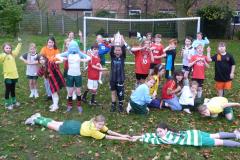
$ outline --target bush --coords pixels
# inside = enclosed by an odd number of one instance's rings
[[[230,28],[230,24],[233,13],[231,9],[228,7],[211,6],[207,6],[207,7],[200,9],[197,11],[197,15],[199,15],[202,19],[203,24],[202,27],[202,32],[204,32],[204,34],[210,38],[224,38],[227,32]]]
[[[104,36],[105,35],[105,31],[104,28],[100,28],[99,30],[95,32],[96,35],[100,35]]]
[[[235,34],[235,35],[239,41],[240,39],[240,31],[237,31]]]
[[[115,15],[106,10],[101,10],[96,13],[96,17],[103,17],[114,18],[115,16]]]

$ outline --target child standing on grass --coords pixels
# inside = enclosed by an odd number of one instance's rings
[[[195,50],[200,43],[204,48],[206,44],[207,45],[210,43],[207,37],[206,36],[203,40],[203,34],[200,32],[198,32],[197,35],[197,39],[193,41],[192,46]]]
[[[92,94],[91,100],[89,104],[92,105],[97,105],[97,103],[95,99],[95,95],[96,97],[98,87],[99,73],[101,71],[107,70],[106,68],[102,68],[101,64],[100,63],[100,59],[98,55],[98,46],[99,45],[95,44],[91,47],[91,51],[89,51],[89,55],[91,58],[91,59],[88,63],[88,78],[87,89],[84,93],[82,99],[83,102],[87,102],[87,95],[89,91],[90,90]]]
[[[50,112],[54,112],[59,109],[59,97],[58,93],[64,86],[65,88],[65,81],[60,70],[60,68],[58,64],[56,64],[60,62],[58,61],[53,61],[47,60],[49,59],[44,56],[39,57],[39,61],[41,65],[38,72],[38,76],[43,77],[48,80],[50,92],[52,96],[52,98],[53,104],[48,108],[50,108]]]
[[[141,44],[141,46],[139,47],[132,47],[131,51],[132,51],[135,56],[135,66],[136,82],[136,87],[134,88],[137,88],[137,86],[143,83],[147,77],[149,73],[150,65],[153,61],[154,63],[154,58],[151,50],[150,49],[150,45],[151,41],[147,40],[144,40]]]
[[[199,44],[196,49],[197,52],[196,55],[192,56],[189,65],[189,67],[193,67],[192,80],[196,81],[198,82],[198,86],[197,97],[200,98],[202,97],[202,90],[203,84],[205,77],[205,67],[209,68],[208,60],[207,56],[203,55],[204,47],[200,44]],[[207,52],[210,52],[210,47],[208,47],[207,50]]]
[[[96,41],[98,44],[99,49],[98,50],[100,51],[98,51],[100,59],[101,59],[101,65],[102,65],[104,66],[106,62],[105,55],[106,54],[109,52],[111,47],[110,46],[107,42],[104,42],[104,40],[102,36],[101,35],[97,35]]]
[[[3,53],[0,54],[0,61],[3,65],[3,69],[5,88],[5,101],[4,105],[6,109],[11,110],[14,108],[12,107],[17,107],[21,105],[19,104],[21,103],[17,102],[15,92],[16,84],[18,80],[19,77],[15,60],[15,58],[19,53],[21,49],[22,44],[20,38],[18,38],[18,43],[17,47],[13,50],[12,49],[12,45],[9,43],[4,43],[2,49],[3,49]],[[10,97],[11,94],[11,99]]]
[[[179,103],[179,101],[176,95],[178,93],[181,91],[183,84],[183,73],[180,71],[176,72],[175,71],[173,78],[168,79],[164,85],[163,84],[162,91],[162,101],[163,101],[165,106],[168,107],[170,107],[171,110],[176,111],[180,111],[182,110],[182,106]]]
[[[215,87],[218,93],[218,96],[224,96],[224,91],[226,90],[230,90],[232,87],[232,81],[234,77],[235,67],[235,61],[232,55],[226,52],[226,45],[224,42],[220,42],[218,45],[218,53],[211,57],[210,54],[210,52],[208,52],[208,59],[211,61],[215,62]]]
[[[33,125],[38,124],[38,125],[46,127],[57,132],[62,135],[80,135],[84,137],[91,137],[97,140],[105,139],[114,140],[127,141],[131,141],[131,137],[128,135],[121,134],[110,130],[105,126],[106,122],[105,117],[101,115],[96,116],[91,119],[92,120],[82,122],[75,120],[56,121],[50,118],[47,118],[40,115],[42,114],[36,113],[26,120],[25,123],[27,126],[28,124]]]
[[[185,39],[185,45],[182,49],[181,51],[182,61],[183,67],[182,65],[182,70],[184,74],[184,79],[188,79],[189,74],[191,71],[191,67],[189,67],[189,63],[191,59],[191,58],[195,53],[195,49],[191,46],[192,42],[192,38],[188,36]]]
[[[213,117],[217,117],[219,115],[217,114],[223,113],[227,120],[229,121],[233,121],[234,119],[233,111],[232,107],[240,107],[240,103],[232,102],[233,103],[228,102],[228,99],[224,97],[212,97],[214,98],[204,100],[205,102],[204,104],[198,107],[198,110],[201,115],[205,117],[209,117],[209,116]]]
[[[59,51],[57,47],[56,42],[54,37],[49,37],[47,41],[47,45],[41,49],[40,54],[48,59],[48,61],[52,61],[53,62],[57,60],[55,57],[57,53],[58,55],[59,53]],[[52,95],[49,83],[49,81],[46,77],[44,79],[44,83],[46,91],[47,96],[47,100],[51,100],[52,99]]]
[[[151,45],[151,49],[153,54],[154,60],[154,62],[150,64],[150,73],[151,75],[153,71],[155,66],[162,63],[161,59],[166,56],[163,51],[164,47],[161,43],[161,36],[162,38],[161,34],[156,34],[154,39],[154,43]]]
[[[240,147],[240,142],[235,141],[231,140],[225,140],[228,139],[240,139],[240,133],[239,129],[237,129],[233,132],[229,132],[209,133],[198,130],[192,130],[178,131],[169,127],[166,123],[159,123],[157,127],[155,133],[146,133],[140,136],[133,136],[132,139],[134,141],[140,140],[139,141],[151,144],[158,145],[162,144],[179,145],[193,146],[208,147],[220,146],[233,147]]]
[[[34,97],[37,98],[39,97],[37,86],[37,81],[38,77],[37,73],[39,68],[38,63],[38,55],[36,51],[36,44],[34,43],[30,43],[29,48],[29,52],[22,55],[20,58],[27,66],[26,71],[27,78],[29,79],[29,83],[30,93],[29,97],[32,98]]]
[[[166,72],[165,76],[167,79],[171,77],[174,72],[175,68],[174,65],[176,55],[176,51],[177,41],[176,39],[171,39],[170,41],[169,39],[169,44],[164,50],[164,51],[166,54],[166,61],[165,68]]]
[[[67,81],[68,93],[67,108],[66,112],[70,112],[72,109],[73,104],[72,103],[72,98],[74,87],[75,85],[77,96],[77,107],[80,114],[82,113],[81,100],[81,93],[82,79],[80,67],[80,62],[88,62],[90,59],[90,57],[80,51],[80,50],[77,43],[75,41],[71,41],[69,44],[67,52],[62,53],[57,55],[56,58],[61,59],[63,58],[68,60],[68,66]]]
[[[148,114],[149,110],[147,106],[148,106],[154,97],[153,98],[150,94],[150,89],[156,82],[153,77],[150,76],[146,81],[145,83],[138,86],[135,91],[131,94],[130,101],[128,104],[127,109],[126,108],[128,115],[131,111],[131,113],[142,114]]]

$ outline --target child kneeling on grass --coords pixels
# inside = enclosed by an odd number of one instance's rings
[[[240,130],[238,129],[237,129],[233,132],[229,132],[209,133],[198,130],[177,131],[174,129],[169,128],[167,124],[163,123],[160,123],[157,127],[156,132],[154,133],[146,133],[140,136],[134,136],[132,137],[133,141],[137,141],[138,140],[142,142],[158,145],[161,144],[182,145],[194,146],[207,147],[219,146],[234,147],[240,147],[240,142],[238,142],[231,140],[224,140],[229,138],[234,139],[240,139]]]
[[[127,113],[134,112],[132,113],[141,114],[148,114],[149,110],[147,106],[152,100],[152,98],[150,94],[150,88],[156,83],[155,79],[151,76],[152,77],[148,77],[145,83],[140,85],[136,89],[132,94],[130,98],[130,102],[128,104],[127,109]],[[154,96],[153,98],[155,98]]]
[[[50,118],[43,117],[40,113],[36,113],[26,120],[25,123],[27,125],[32,125],[37,124],[48,128],[56,131],[60,134],[65,135],[79,135],[89,137],[91,137],[98,140],[106,138],[107,139],[118,140],[122,140],[131,141],[130,137],[131,136],[122,134],[109,130],[105,125],[105,117],[101,115],[99,115],[93,118],[89,121],[84,121],[82,124],[80,121],[74,120],[56,121]]]
[[[213,117],[217,117],[219,115],[217,114],[223,113],[227,120],[229,121],[233,121],[234,119],[233,111],[232,107],[240,107],[240,103],[231,102],[233,103],[228,102],[228,99],[224,97],[214,97],[210,99],[206,99],[203,101],[207,101],[204,104],[198,107],[198,110],[201,115],[205,117],[209,117],[209,116]]]

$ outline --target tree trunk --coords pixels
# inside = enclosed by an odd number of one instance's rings
[[[176,14],[178,18],[187,17],[187,14],[188,10],[184,5],[183,1],[181,0],[176,0]],[[177,24],[177,32],[178,40],[182,41],[182,39],[183,41],[186,35],[186,25],[185,21],[178,21]]]

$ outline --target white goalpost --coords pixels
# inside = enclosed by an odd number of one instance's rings
[[[92,17],[88,17],[84,16],[83,21],[83,35],[84,51],[88,50],[87,49],[87,46],[89,46],[87,36],[97,35],[96,34],[96,30],[100,30],[100,29],[104,30],[107,34],[113,34],[120,30],[121,35],[125,31],[125,35],[131,31],[141,32],[145,32],[146,30],[149,32],[154,32],[162,34],[164,38],[165,37],[169,37],[173,36],[170,33],[174,31],[176,36],[176,28],[177,22],[181,21],[186,23],[190,22],[186,26],[192,28],[190,29],[186,29],[187,31],[191,30],[192,34],[192,35],[196,35],[196,33],[200,31],[200,17],[194,17],[174,18],[152,19],[126,19],[112,18]],[[132,62],[125,62],[128,64],[135,64]],[[140,28],[141,24],[144,27]],[[145,31],[142,30],[145,26]],[[167,36],[164,35],[166,31],[166,35]],[[167,34],[167,33],[170,34],[169,36]]]

